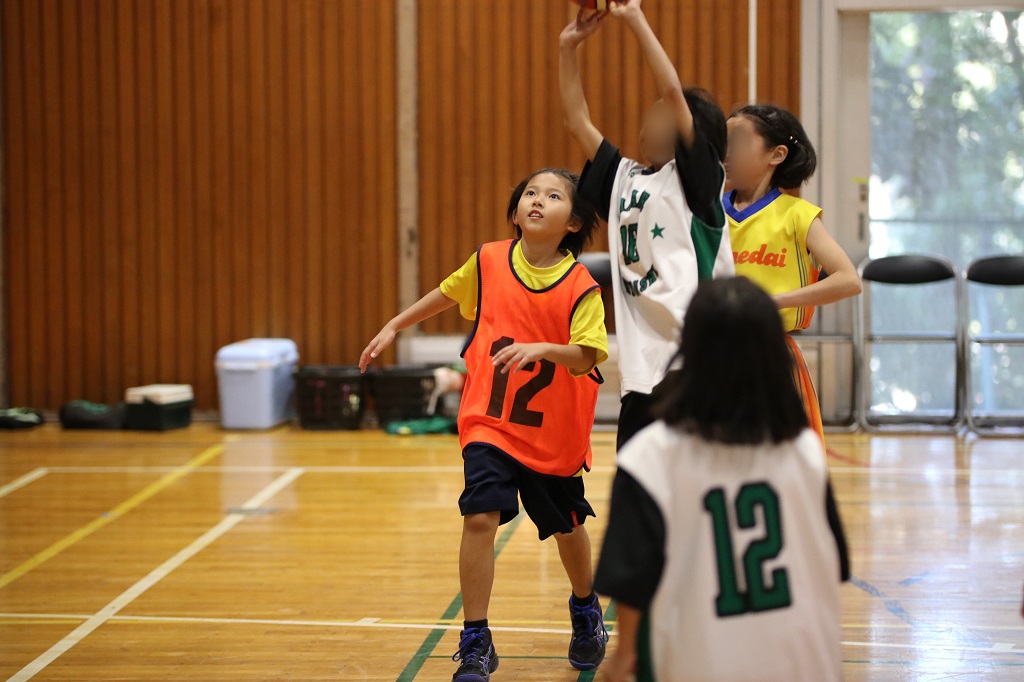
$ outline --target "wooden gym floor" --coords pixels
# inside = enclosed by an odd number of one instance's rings
[[[62,432],[54,427],[0,435],[0,679],[121,680],[449,680],[461,619],[456,562],[461,526],[456,504],[462,483],[457,441],[450,437],[395,438],[372,432],[305,432],[285,427],[268,433],[227,433],[209,424],[164,434]],[[1019,614],[1024,567],[1024,440],[957,440],[952,437],[830,435],[830,466],[852,550],[855,580],[842,588],[845,680],[1024,680],[1024,622]],[[502,665],[494,680],[564,681],[593,679],[573,672],[566,662],[568,588],[553,541],[539,543],[530,520],[504,526],[499,536],[496,583],[491,615]],[[601,518],[587,523],[596,544],[602,534],[614,459],[612,433],[597,433],[595,470],[587,479],[588,494]]]

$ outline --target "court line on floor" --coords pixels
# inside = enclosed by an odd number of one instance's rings
[[[951,476],[971,476],[983,474],[1000,476],[1011,475],[1021,475],[1021,469],[942,469],[899,467],[850,467],[829,467],[829,474],[876,475],[908,476],[915,478],[923,478],[936,475]]]
[[[377,451],[381,445],[386,445],[390,450],[403,451],[439,450],[460,452],[458,437],[452,436],[450,441],[446,435],[444,442],[429,439],[437,437],[427,434],[411,437],[396,437],[381,433],[379,438],[375,435],[358,437],[354,439],[311,441],[299,439],[290,440],[278,437],[255,439],[244,437],[237,441],[238,445],[246,450],[257,451],[270,450],[277,451],[283,448],[299,450],[354,450]]]
[[[859,659],[843,659],[842,664],[859,665],[865,665],[878,666],[883,665],[898,666],[905,669],[914,663],[906,660]],[[970,661],[982,669],[993,668],[1011,668],[1024,667],[1024,662],[980,661],[975,661]],[[965,679],[965,675],[978,673],[978,670],[960,671],[943,676],[947,679],[951,679],[956,678]]]
[[[915,478],[924,478],[937,475],[964,476],[989,475],[993,476],[1022,475],[1021,469],[932,469],[910,468],[854,467],[830,467],[830,474],[835,475],[909,476]],[[310,473],[463,473],[462,465],[409,466],[301,465]],[[45,468],[48,473],[144,473],[173,471],[176,467],[156,465],[115,466],[53,466]],[[225,466],[196,467],[196,471],[211,472],[279,472],[288,469],[290,465],[223,465]],[[615,466],[594,466],[590,473],[615,473]]]
[[[1024,649],[1018,650],[1013,648],[1016,643],[995,643],[987,647],[983,646],[967,646],[957,645],[897,643],[842,641],[841,644],[845,646],[890,649],[906,649],[932,651],[963,652],[970,652],[992,654],[1005,654],[1017,656],[1024,656]]]
[[[869,595],[880,600],[889,613],[909,626],[913,628],[919,624],[902,605],[898,600],[887,595],[878,588],[864,580],[856,576],[850,576],[850,583]]]
[[[0,498],[1,498],[23,487],[44,476],[48,473],[48,468],[42,467],[33,470],[13,481],[0,487]]]
[[[897,584],[901,586],[911,586],[923,580],[932,574],[932,570],[926,570],[913,576],[900,580]]]
[[[353,621],[269,619],[253,618],[117,615],[108,620],[112,623],[133,623],[247,625],[297,627],[396,629],[462,631],[461,621],[457,621],[453,617],[433,622],[390,622],[375,618],[365,618]],[[0,624],[7,620],[13,623],[64,623],[85,621],[92,616],[81,614],[28,614],[0,613]],[[544,634],[568,634],[571,630],[564,628],[521,627],[513,626],[491,626],[491,630],[498,632]]]
[[[242,521],[249,517],[244,511],[258,509],[276,494],[296,480],[303,472],[302,468],[294,467],[274,480],[241,505],[239,511],[228,514],[218,523],[122,593],[9,679],[9,682],[23,682],[30,679],[102,625],[110,620],[141,595],[202,550],[224,535]]]
[[[334,627],[348,627],[424,629],[443,628],[461,631],[462,625],[454,617],[427,622],[421,621],[365,617],[354,621],[269,619],[226,617],[118,615],[110,621],[134,622],[199,623]],[[4,624],[5,619],[14,622],[32,621],[79,622],[88,619],[90,615],[62,613],[0,613],[0,624]],[[494,621],[513,625],[494,625],[492,629],[512,632],[567,633],[568,629],[532,627],[518,627],[528,625],[547,625],[564,624],[564,620],[506,620]],[[845,629],[908,630],[912,628],[904,623],[844,623],[840,626]],[[987,625],[972,624],[963,626],[974,630],[993,631],[1024,632],[1024,625]],[[609,609],[606,620],[611,623],[615,622]]]
[[[455,629],[462,630],[458,625],[436,628],[431,631],[398,677],[396,682],[410,682],[415,679],[424,664],[444,635],[447,630]],[[494,557],[496,561],[520,524],[525,514],[519,513],[505,528],[495,543]],[[439,620],[451,621],[463,607],[461,590],[453,599]]]
[[[374,618],[365,618],[353,621],[270,619],[254,618],[119,615],[112,615],[107,620],[112,624],[138,624],[253,625],[264,627],[304,627],[429,630],[450,631],[461,631],[462,624],[454,622],[454,616],[445,620],[450,622],[396,623]],[[906,643],[841,640],[842,645],[854,647],[875,647],[883,649],[907,649],[933,651],[970,652],[1024,656],[1024,644],[1011,642],[997,642],[987,646],[971,646],[919,643]],[[35,622],[50,623],[84,621],[92,617],[84,614],[64,614],[46,613],[34,614],[0,613],[0,622],[7,619],[23,624]],[[512,633],[568,635],[572,631],[568,628],[513,627],[493,625],[491,631]],[[972,625],[971,628],[980,630],[1015,631],[1024,630],[1022,626],[994,626]],[[876,624],[846,624],[842,627],[869,627],[879,629],[899,629]],[[612,622],[612,609],[609,607],[609,621]]]
[[[566,660],[564,655],[551,655],[547,656],[537,655],[503,655],[501,660],[525,660],[534,661],[538,660],[551,661]],[[896,665],[906,667],[909,661],[868,659],[860,660],[844,659],[840,662],[844,664]],[[1024,666],[1024,662],[978,661],[977,663],[985,667],[1019,667]],[[591,672],[581,673],[577,682],[591,680],[596,674],[596,670]],[[430,655],[430,659],[442,659],[448,656]]]
[[[463,465],[424,466],[371,466],[319,465],[303,466],[307,473],[463,473]],[[47,467],[50,473],[78,474],[97,473],[146,473],[166,471],[173,471],[175,467],[163,466],[122,466],[100,467],[70,467]],[[203,466],[194,468],[197,473],[242,473],[281,472],[293,467],[288,465],[225,465],[221,466]]]
[[[890,614],[902,621],[918,632],[929,632],[944,636],[950,636],[961,641],[969,648],[965,650],[974,650],[977,646],[985,650],[985,641],[967,631],[973,628],[967,628],[962,631],[942,625],[936,625],[914,618],[899,600],[888,595],[876,586],[856,576],[851,576],[850,583],[875,598],[880,600]],[[1010,645],[1011,650],[1014,645]]]
[[[144,488],[107,512],[52,544],[48,547],[9,571],[0,576],[0,589],[1,589],[90,535],[121,517],[187,475],[221,454],[223,450],[223,444],[217,444],[207,448],[195,457]]]
[[[831,448],[826,448],[826,456],[857,466],[861,466],[863,462],[842,454]]]

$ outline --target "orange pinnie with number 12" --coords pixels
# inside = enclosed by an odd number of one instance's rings
[[[490,361],[495,353],[513,343],[569,343],[571,320],[580,302],[598,287],[586,269],[576,262],[559,281],[541,290],[533,290],[521,281],[512,266],[513,240],[482,244],[478,252],[479,295],[475,327],[463,353],[468,372],[459,417],[461,447],[476,442],[492,444],[537,473],[569,477],[591,468],[592,455],[590,441],[600,375],[596,372],[576,378],[565,367],[546,360],[528,364],[521,371],[504,373]]]

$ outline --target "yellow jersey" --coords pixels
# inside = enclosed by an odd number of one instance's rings
[[[726,194],[722,199],[728,221],[736,273],[755,282],[771,295],[792,291],[816,282],[820,274],[820,268],[807,249],[807,235],[813,221],[821,216],[822,209],[803,199],[782,193],[777,189],[773,189],[761,199],[743,210],[738,210],[732,205],[733,193]],[[780,313],[786,332],[804,329],[809,326],[814,312],[814,307],[780,309]]]
[[[604,363],[608,357],[608,345],[603,302],[599,289],[586,295],[580,302],[571,319],[569,343],[595,349],[597,353],[596,364]],[[461,315],[468,320],[476,320],[478,300],[478,254],[474,253],[463,266],[453,273],[440,284],[440,292],[450,299],[458,302]],[[511,252],[512,269],[524,285],[534,290],[542,290],[559,282],[576,262],[572,255],[568,254],[556,265],[546,268],[538,268],[529,263],[522,251],[521,242],[517,240]],[[592,368],[581,374],[588,374]]]

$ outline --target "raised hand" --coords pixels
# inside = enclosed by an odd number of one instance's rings
[[[609,4],[609,12],[617,18],[628,18],[630,14],[641,12],[641,4],[642,0],[612,0]]]
[[[596,11],[588,13],[586,9],[581,7],[576,17],[560,34],[560,44],[576,47],[588,37],[597,31],[601,23],[608,15],[608,11]]]

